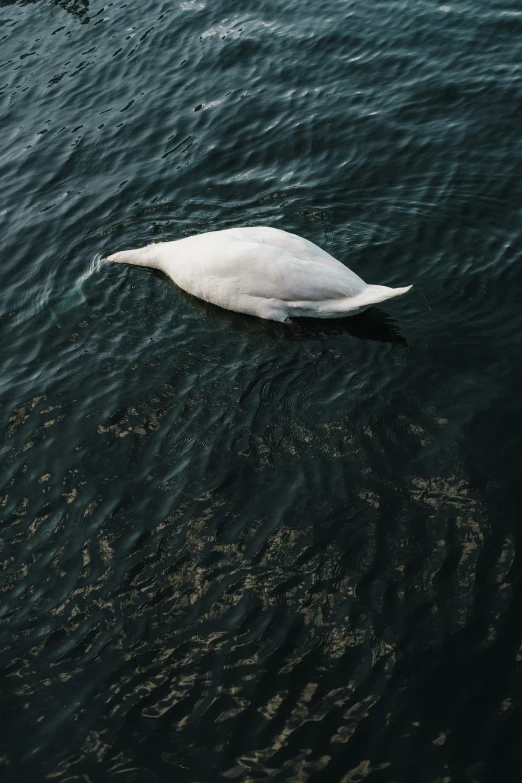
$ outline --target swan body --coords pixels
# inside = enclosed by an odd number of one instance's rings
[[[170,242],[151,244],[143,248],[118,252],[108,257],[108,260],[159,269],[166,274],[181,288],[193,295],[223,308],[281,322],[293,317],[336,318],[355,314],[372,305],[406,293],[412,287],[394,288],[367,284],[357,275],[329,254],[308,240],[282,230],[269,227],[248,227],[214,231]]]

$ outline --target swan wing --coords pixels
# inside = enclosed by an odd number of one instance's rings
[[[208,234],[178,242],[155,246],[158,253],[163,254],[161,266],[179,286],[200,297],[214,302],[228,300],[241,295],[284,301],[320,301],[358,295],[366,286],[364,281],[335,259],[333,264],[326,265],[319,261],[301,258],[288,251],[275,246],[244,239],[237,236],[223,236],[226,232],[220,232],[219,241]]]
[[[341,263],[329,253],[305,238],[277,228],[262,226],[227,229],[213,233],[218,238],[220,234],[225,236],[272,247],[288,252],[302,260],[307,260],[333,267],[337,267]]]

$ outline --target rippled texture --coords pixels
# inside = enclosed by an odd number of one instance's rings
[[[349,1],[310,3],[103,2],[92,0],[18,3],[0,0],[0,101],[3,131],[0,152],[2,489],[0,640],[1,781],[128,782],[278,781],[352,783],[518,782],[521,762],[522,612],[520,517],[522,218],[522,12],[515,2]],[[225,227],[256,224],[279,226],[318,243],[371,283],[415,286],[408,296],[343,322],[304,322],[299,330],[219,310],[190,298],[153,272],[103,263],[108,252]]]

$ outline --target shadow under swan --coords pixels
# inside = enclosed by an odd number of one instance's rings
[[[262,332],[277,335],[291,341],[304,341],[312,339],[340,336],[348,334],[362,340],[368,340],[399,345],[407,347],[408,343],[401,333],[394,320],[386,313],[377,307],[371,307],[359,314],[348,317],[327,319],[313,318],[295,318],[292,325],[282,324],[227,310],[193,296],[177,286],[167,275],[158,270],[150,269],[148,273],[160,279],[176,291],[181,298],[202,315],[214,321],[228,322],[232,319],[245,335]]]

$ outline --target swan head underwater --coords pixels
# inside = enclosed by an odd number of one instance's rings
[[[175,241],[151,244],[142,248],[116,252],[106,258],[110,261],[158,269],[172,279],[175,284],[192,295],[226,309],[271,320],[284,322],[296,317],[307,317],[329,319],[349,316],[359,313],[373,305],[404,294],[410,290],[411,286],[399,288],[367,284],[356,274],[328,253],[306,239],[279,229],[261,226],[229,229],[204,233]]]

